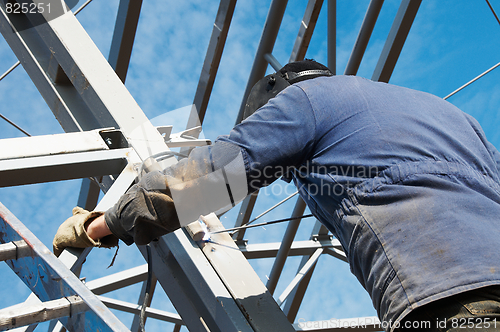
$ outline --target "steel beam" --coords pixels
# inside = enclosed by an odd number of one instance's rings
[[[323,0],[309,0],[308,4],[305,11],[293,49],[290,57],[289,62],[299,61],[304,59],[311,39],[315,28],[316,24],[323,2]]]
[[[327,39],[328,61],[327,65],[330,70],[333,74],[336,74],[336,22],[337,16],[336,9],[337,3],[336,5],[336,0],[328,0],[328,24]]]
[[[239,112],[236,121],[236,125],[242,121],[246,100],[254,84],[263,77],[264,77],[268,64],[264,56],[265,54],[272,53],[274,46],[281,24],[288,0],[273,0],[270,7],[266,20],[257,51],[254,60],[251,71],[243,97]]]
[[[68,153],[84,152],[102,150],[108,150],[109,148],[97,131],[91,131],[89,132],[75,133],[48,135],[14,138],[0,139],[0,160],[6,160],[11,159],[54,155]]]
[[[146,307],[150,307],[152,302],[157,283],[157,278],[153,275],[151,278],[151,284],[148,290],[148,282],[149,281],[145,280],[142,285],[139,298],[137,303],[141,305],[145,305]],[[134,316],[131,327],[131,332],[142,332],[141,327],[141,318],[139,313]],[[150,295],[146,302],[146,292],[149,292]],[[144,324],[149,316],[147,314],[144,318]],[[145,310],[156,310],[152,309],[148,308]],[[180,324],[177,321],[176,324]]]
[[[317,264],[313,264],[313,265],[309,270],[304,276],[296,288],[293,289],[288,298],[283,309],[289,321],[291,322],[295,321],[296,316],[300,307],[315,268]],[[325,237],[329,232],[324,225],[323,225],[317,220],[311,233],[311,239],[318,239],[323,238],[323,242]],[[310,254],[303,256],[299,265],[297,272],[299,272],[312,256],[311,252]],[[336,249],[340,250],[341,246],[339,240],[334,240],[337,245]],[[328,248],[323,247],[323,252],[325,252]],[[329,239],[332,241],[332,238]]]
[[[276,287],[287,258],[289,254],[290,250],[292,244],[301,221],[301,217],[305,211],[306,205],[302,198],[299,196],[297,200],[291,218],[299,218],[289,222],[285,233],[271,270],[268,281],[266,286],[271,294],[275,294],[274,293]]]
[[[110,64],[122,82],[125,82],[128,70],[134,42],[143,0],[120,0],[115,26],[114,32],[109,55],[108,60]]]
[[[65,131],[75,131],[88,130],[106,127],[113,127],[121,130],[129,143],[143,160],[154,154],[168,151],[162,137],[149,121],[114,71],[73,14],[69,12],[57,18],[47,21],[46,13],[27,16],[20,14],[8,14],[0,6],[0,29],[5,38],[23,65]],[[21,0],[32,5],[34,0]]]
[[[188,329],[194,331],[219,331],[223,332],[240,331],[253,331],[253,330],[226,287],[203,253],[182,228],[176,232],[165,235],[156,242],[151,243],[151,247],[153,270],[163,288],[172,302],[177,311],[181,316]],[[140,247],[142,254],[146,256],[145,247]]]
[[[283,66],[281,64],[271,53],[268,53],[264,55],[264,57],[268,63],[269,64],[270,64],[272,68],[276,71],[280,70]]]
[[[316,241],[312,240],[300,241],[294,241],[291,246],[288,256],[297,256],[312,255],[316,249],[321,248],[325,249],[334,248],[338,250],[342,248],[339,241],[335,239],[327,240]],[[278,251],[281,246],[281,242],[276,242],[274,243],[244,244],[244,243],[238,245],[239,249],[247,259],[255,259],[276,257]]]
[[[258,195],[258,190],[249,195],[242,201],[238,215],[236,219],[235,226],[236,227],[242,226],[248,223],[251,217],[252,212],[256,202]],[[233,236],[237,243],[243,241],[246,230],[242,229]]]
[[[127,156],[133,149],[119,149],[117,150],[95,151],[36,157],[13,159],[0,161],[0,187],[4,187],[47,182],[82,178],[87,177],[100,176],[112,174],[119,174],[127,164]]]
[[[219,6],[202,69],[193,103],[195,109],[192,109],[190,115],[187,125],[187,129],[194,127],[203,123],[206,111],[214,83],[218,70],[234,11],[236,0],[221,0]]]
[[[295,331],[276,303],[272,296],[243,255],[238,249],[231,237],[226,233],[211,234],[210,241],[200,243],[203,252],[229,291],[232,297],[252,327],[254,331]],[[215,232],[224,228],[214,213],[202,218],[210,232]]]
[[[101,296],[98,296],[98,299],[109,308],[126,312],[134,314],[137,316],[140,315],[141,310],[141,306],[123,301],[118,300]],[[150,308],[146,308],[146,317],[152,318],[176,324],[184,324],[182,318],[177,314],[168,312],[161,310]]]
[[[147,264],[139,266],[107,276],[84,283],[95,295],[100,295],[144,281],[147,277],[147,273],[148,269]]]
[[[317,249],[314,254],[313,254],[299,271],[292,281],[289,284],[283,292],[278,298],[277,303],[281,306],[283,302],[287,299],[290,294],[297,288],[299,284],[308,273],[309,271],[313,269],[323,251],[322,249]]]
[[[0,245],[0,261],[12,260],[15,259],[24,257],[30,255],[31,253],[27,244],[25,241],[21,240],[22,241],[16,241],[5,243]]]
[[[389,82],[391,76],[397,62],[402,49],[421,3],[421,0],[402,0],[382,52],[372,77],[373,81]]]
[[[0,202],[0,242],[4,243],[23,240],[29,245],[32,255],[6,262],[9,266],[42,301],[50,301],[77,295],[83,300],[89,310],[61,320],[68,330],[86,331],[94,331],[98,328],[102,331],[127,331],[126,327],[95,297],[89,289],[85,287],[75,275],[60,261],[8,210]]]
[[[0,331],[4,331],[10,329],[38,323],[69,316],[73,314],[77,314],[87,309],[86,304],[79,298],[74,296],[69,298],[64,298],[40,303],[33,305],[17,306],[0,310]]]
[[[357,38],[349,59],[344,74],[347,75],[356,75],[369,41],[378,17],[383,4],[384,0],[371,0],[363,21]]]
[[[87,132],[37,136],[6,139],[0,140],[0,171],[3,175],[0,179],[0,186],[9,186],[44,182],[114,174],[119,174],[128,162],[128,156],[132,149],[117,149],[113,148],[128,146],[125,142],[121,144],[119,140],[124,140],[119,131],[109,130],[96,130]]]

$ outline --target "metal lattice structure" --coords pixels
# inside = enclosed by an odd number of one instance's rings
[[[0,186],[4,187],[68,179],[84,179],[77,205],[103,211],[112,206],[134,181],[140,164],[150,156],[179,146],[183,152],[200,142],[192,128],[203,122],[221,60],[237,0],[221,0],[219,6],[186,129],[191,137],[170,135],[169,128],[155,128],[124,86],[143,0],[120,0],[109,60],[104,57],[70,10],[54,18],[42,13],[28,14],[8,12],[8,5],[14,3],[37,7],[41,2],[37,0],[0,0],[0,31],[66,133],[62,134],[0,140]],[[158,281],[178,313],[151,308],[146,309],[147,317],[174,323],[174,332],[185,326],[192,331],[337,331],[335,328],[300,327],[296,322],[297,314],[320,256],[327,255],[346,261],[341,245],[319,222],[314,223],[307,241],[294,241],[306,207],[301,199],[293,195],[296,202],[290,217],[296,218],[288,224],[281,243],[247,244],[244,229],[231,236],[227,232],[214,235],[214,243],[195,242],[185,228],[169,234],[152,244],[154,287]],[[130,330],[138,331],[140,306],[102,296],[102,294],[147,280],[147,266],[143,265],[82,284],[79,279],[80,268],[90,250],[66,250],[58,259],[12,214],[3,205],[0,209],[0,256],[34,292],[23,304],[0,311],[0,330],[18,327],[23,331],[33,331],[39,322],[51,320],[50,331],[93,331],[129,331],[108,308],[136,314]],[[373,71],[373,79],[388,83],[422,0],[402,0],[379,59]],[[244,102],[251,88],[270,68],[279,69],[281,65],[272,54],[288,0],[272,0],[236,122],[241,122]],[[309,0],[289,61],[304,60],[320,11],[328,11],[328,66],[336,72],[336,0]],[[344,74],[356,75],[384,1],[371,0]],[[286,261],[290,256],[301,256],[301,261],[295,276],[279,297],[272,298]],[[234,221],[234,227],[249,224],[259,193],[253,193],[236,207],[239,211]],[[273,264],[265,286],[246,259],[273,258]],[[357,331],[377,331],[378,320],[372,316],[356,319]],[[206,218],[211,231],[224,227],[213,213]],[[176,161],[171,157],[164,162],[165,167]],[[62,1],[50,0],[54,7]],[[138,248],[145,257],[145,247]],[[100,191],[106,195],[99,200]]]

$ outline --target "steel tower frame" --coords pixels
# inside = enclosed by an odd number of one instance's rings
[[[5,5],[13,0],[0,0],[0,31],[63,128],[66,134],[0,140],[0,183],[2,187],[69,179],[84,178],[78,204],[88,209],[107,210],[136,179],[139,164],[153,154],[163,153],[173,147],[197,145],[198,140],[180,135],[171,136],[168,128],[155,128],[150,122],[124,86],[143,0],[120,0],[109,60],[103,56],[70,10],[56,19],[43,14],[28,15],[8,13]],[[232,237],[225,233],[215,234],[218,245],[193,240],[185,228],[165,236],[153,244],[154,286],[158,281],[176,308],[177,314],[147,307],[146,316],[174,323],[176,332],[184,325],[192,331],[336,331],[341,329],[306,328],[293,324],[319,257],[325,254],[346,261],[340,243],[329,235],[325,227],[316,222],[307,241],[294,241],[301,219],[290,222],[280,243],[245,244],[245,229]],[[90,250],[66,250],[58,259],[13,215],[2,204],[0,211],[0,256],[35,293],[23,303],[0,311],[0,330],[15,328],[25,331],[33,331],[39,322],[51,320],[50,330],[91,331],[129,331],[107,308],[112,308],[136,314],[131,330],[138,331],[140,306],[104,297],[102,294],[146,280],[147,266],[141,266],[82,284],[78,278],[82,263]],[[190,130],[204,119],[237,0],[221,0],[219,6],[186,129]],[[422,0],[402,0],[385,45],[371,79],[388,83]],[[269,65],[276,69],[281,66],[272,54],[288,0],[272,0],[236,122],[241,121],[244,102],[253,84],[264,76]],[[328,65],[334,72],[336,65],[336,0],[309,0],[298,33],[289,61],[301,60],[305,57],[320,11],[325,4],[328,12]],[[371,0],[344,74],[356,74],[383,4],[383,0]],[[273,294],[289,256],[301,256],[302,260],[296,275],[276,301]],[[275,258],[266,286],[262,283],[246,259]],[[242,202],[235,226],[248,225],[258,194],[254,192]],[[375,317],[356,318],[357,331],[375,331],[378,321]],[[306,204],[297,197],[291,217],[302,217]],[[204,218],[212,231],[223,227],[217,217],[212,214]],[[16,0],[18,4],[39,5],[39,0]],[[167,166],[177,162],[171,157],[162,166]],[[98,204],[99,191],[106,193]],[[138,247],[145,256],[145,247]]]

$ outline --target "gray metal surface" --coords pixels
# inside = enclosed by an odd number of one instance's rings
[[[21,326],[34,324],[60,318],[61,317],[69,316],[73,313],[78,313],[86,309],[86,304],[79,298],[75,296],[72,297],[59,299],[45,302],[33,305],[28,305],[12,308],[8,308],[0,310],[0,331],[12,329]]]
[[[236,304],[233,298],[205,255],[182,229],[165,236],[152,244],[152,262],[155,275],[189,329],[195,331],[253,331],[249,323]],[[146,248],[140,248],[144,256]]]
[[[290,221],[288,225],[282,241],[271,270],[268,281],[266,285],[271,294],[273,294],[281,274],[287,258],[289,255],[290,249],[300,224],[301,218]],[[306,205],[302,198],[298,197],[291,218],[297,218],[303,215],[306,207]]]
[[[400,54],[421,3],[421,0],[402,0],[401,4],[397,13],[385,44],[371,79],[375,81],[389,82],[390,78],[395,67]]]
[[[290,62],[304,60],[306,52],[316,25],[317,20],[323,4],[323,0],[309,0],[308,4],[303,17],[302,21],[289,61]]]
[[[141,10],[142,4],[142,0],[120,0],[115,27],[108,60],[110,64],[117,74],[120,79],[125,82],[129,66]]]
[[[0,203],[0,239],[1,243],[24,240],[30,247],[31,255],[7,261],[9,266],[42,301],[50,301],[77,295],[84,301],[89,310],[63,319],[64,324],[69,330],[88,331],[94,331],[96,327],[104,331],[128,331],[125,327],[95,296],[89,289],[85,287],[75,275],[44,246],[24,225]]]
[[[116,150],[109,150],[73,153],[61,154],[46,156],[11,159],[0,161],[0,187],[14,186],[37,183],[100,176],[112,174],[119,174],[127,164],[127,156],[133,150],[129,149],[120,149]]]
[[[227,37],[231,23],[236,4],[236,0],[221,0],[219,6],[203,65],[193,103],[194,107],[191,111],[187,124],[187,129],[202,124],[205,117],[206,111],[216,77]]]
[[[337,50],[336,52],[337,34],[336,28],[337,12],[336,14],[337,0],[328,0],[328,14],[327,51],[327,65],[332,73],[336,75],[337,54],[336,56]]]
[[[384,0],[371,0],[364,19],[357,38],[354,47],[347,64],[344,74],[347,75],[356,75],[357,72],[374,28],[381,9],[384,2]]]
[[[268,290],[260,280],[253,269],[244,257],[242,253],[238,251],[236,245],[230,236],[226,233],[220,233],[216,234],[212,234],[210,241],[200,244],[204,253],[216,272],[224,283],[243,314],[247,319],[254,331],[293,331],[292,327],[278,306]],[[202,218],[207,225],[209,232],[215,232],[224,228],[214,213]]]
[[[239,112],[236,120],[236,124],[242,121],[246,100],[254,84],[263,77],[264,77],[268,64],[264,56],[267,54],[272,54],[273,49],[276,41],[288,0],[273,0],[271,3],[259,44],[254,60],[251,71],[242,100]]]

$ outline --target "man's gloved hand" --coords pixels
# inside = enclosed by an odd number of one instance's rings
[[[56,256],[59,256],[66,247],[86,248],[87,247],[103,247],[110,248],[118,245],[118,238],[113,235],[110,235],[98,240],[94,240],[87,235],[86,228],[91,221],[100,216],[103,215],[103,212],[90,212],[79,207],[75,207],[73,210],[73,216],[67,219],[59,228],[53,240],[53,251]]]

